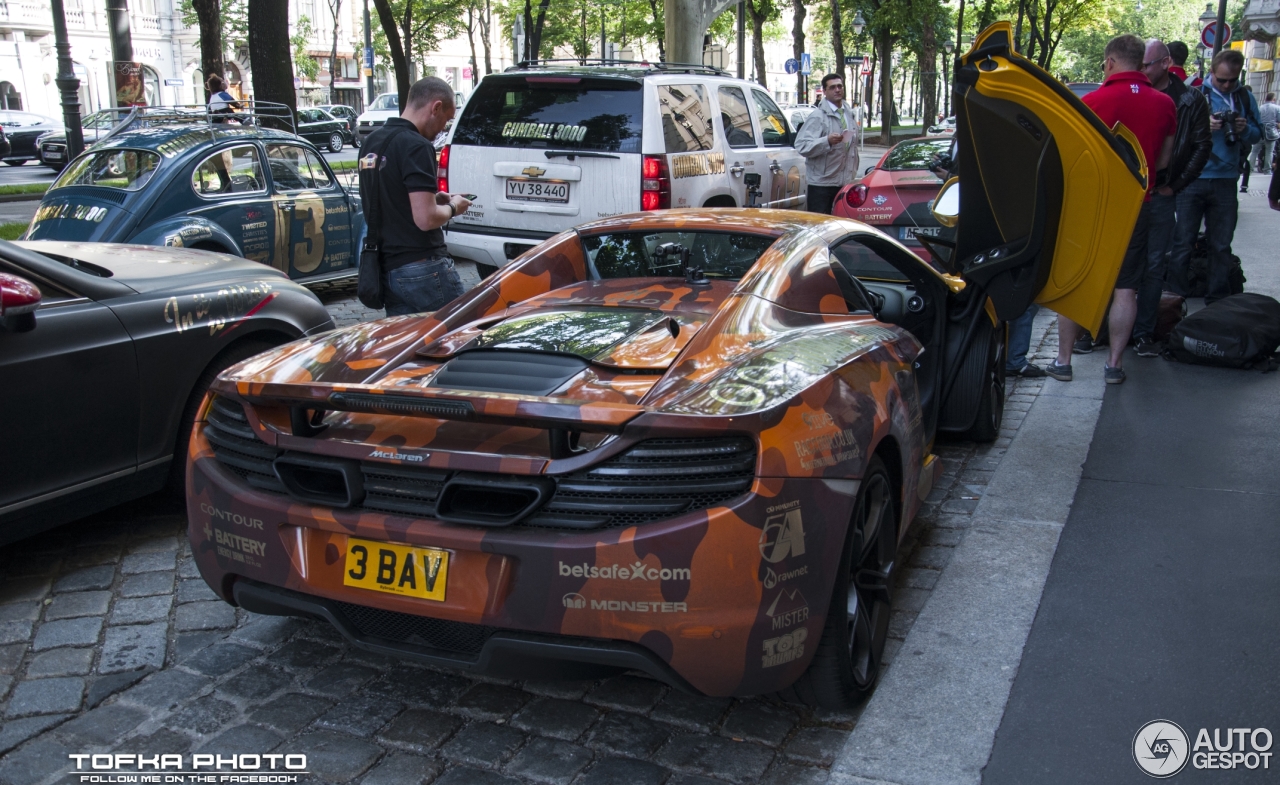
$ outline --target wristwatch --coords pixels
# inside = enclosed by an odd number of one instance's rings
[[[451,211],[451,218],[456,216],[456,209],[451,200],[448,204]]]

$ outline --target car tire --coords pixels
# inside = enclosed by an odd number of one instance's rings
[[[978,412],[973,424],[969,429],[960,434],[960,439],[983,443],[994,442],[998,436],[1002,422],[1006,391],[1006,361],[1005,356],[1006,344],[1005,337],[1007,330],[1002,322],[1001,329],[991,330],[991,342],[987,352],[989,360],[987,371],[983,377],[983,388],[980,394]]]
[[[174,456],[170,466],[169,476],[166,485],[166,493],[179,501],[185,497],[185,482],[187,455],[194,426],[201,404],[211,384],[222,371],[243,360],[273,348],[276,344],[261,340],[250,340],[239,341],[225,349],[210,362],[195,383],[182,413],[175,442]]]
[[[865,701],[873,692],[879,676],[888,635],[897,545],[898,502],[888,472],[879,456],[873,456],[861,481],[821,636],[809,667],[794,684],[781,694],[784,699],[802,702],[812,706],[835,709],[850,709]]]
[[[329,136],[328,149],[331,153],[339,153],[343,148],[343,138],[341,133],[337,132],[334,132]]]

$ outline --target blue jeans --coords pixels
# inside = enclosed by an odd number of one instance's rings
[[[1033,324],[1036,315],[1039,309],[1039,305],[1032,303],[1019,318],[1009,324],[1008,355],[1006,363],[1006,370],[1010,372],[1018,372],[1028,364],[1026,357],[1029,350]]]
[[[384,281],[384,303],[388,317],[434,311],[462,294],[463,288],[452,258],[445,255],[401,266],[386,273]]]
[[[1185,297],[1188,290],[1186,279],[1188,262],[1203,218],[1205,225],[1209,252],[1206,304],[1227,296],[1230,292],[1229,276],[1233,263],[1231,256],[1231,245],[1237,221],[1238,193],[1235,178],[1199,178],[1177,195],[1177,223],[1176,238],[1169,271],[1170,289]]]
[[[1141,282],[1137,288],[1137,314],[1132,334],[1134,339],[1153,339],[1157,322],[1159,306],[1166,275],[1168,255],[1173,242],[1175,231],[1175,204],[1178,197],[1153,194],[1148,207],[1148,216],[1146,246],[1147,250],[1147,266]]]

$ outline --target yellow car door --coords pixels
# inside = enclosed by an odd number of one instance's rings
[[[1141,149],[1131,132],[1119,124],[1111,130],[1061,82],[1013,50],[1011,26],[1003,21],[986,29],[957,63],[955,77],[957,114],[955,171],[961,183],[954,264],[967,280],[985,289],[1001,319],[1015,320],[1034,301],[1098,333],[1146,190],[1147,172]]]

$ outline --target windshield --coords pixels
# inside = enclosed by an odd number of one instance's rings
[[[151,179],[161,159],[155,152],[137,150],[106,150],[81,156],[68,167],[51,186],[50,190],[73,185],[109,187],[133,191],[141,188]]]
[[[394,110],[398,109],[398,94],[384,94],[379,96],[368,107],[369,111]]]
[[[635,277],[683,277],[680,256],[676,254],[661,256],[654,253],[661,245],[674,244],[689,250],[690,266],[701,267],[708,278],[739,280],[755,263],[763,252],[776,241],[774,237],[720,232],[665,232],[660,233],[628,232],[582,238],[592,280]]]
[[[942,139],[904,143],[900,144],[891,151],[885,160],[884,169],[891,171],[900,170],[923,170],[928,169],[935,156],[947,153],[952,145],[952,139]]]
[[[636,81],[572,76],[487,77],[469,99],[453,137],[453,143],[495,147],[570,149],[633,153],[640,153],[641,123],[643,114],[642,85]]]

